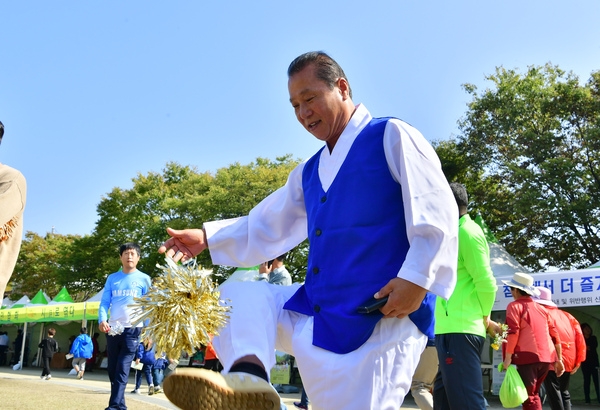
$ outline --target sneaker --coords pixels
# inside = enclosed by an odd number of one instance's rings
[[[40,376],[40,379],[45,380],[46,378],[46,376]]]
[[[155,394],[160,393],[161,393],[161,387],[159,386],[154,386],[154,392]]]
[[[245,373],[230,373],[225,375],[205,369],[181,368],[170,374],[163,382],[163,390],[168,399],[174,404],[184,410],[195,410],[201,408],[207,410],[223,409],[228,410],[280,410],[280,397],[270,383],[258,377]]]
[[[79,379],[82,379],[83,375],[83,371],[79,371],[77,374],[77,378]]]
[[[47,375],[45,378],[47,380],[49,380],[53,377],[51,375]]]
[[[295,402],[293,403],[296,408],[307,410],[308,408],[308,406],[304,404],[303,404],[300,402]]]
[[[133,389],[135,390],[131,391],[131,394],[140,394],[140,390],[138,389]]]
[[[155,390],[155,389],[153,385],[151,385],[150,384],[149,389],[148,395],[153,395]]]

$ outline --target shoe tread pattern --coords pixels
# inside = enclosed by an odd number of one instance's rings
[[[280,406],[280,400],[275,391],[271,392],[245,392],[233,391],[229,388],[224,387],[214,383],[209,380],[185,373],[173,373],[163,381],[163,392],[171,402],[184,410],[279,410]]]

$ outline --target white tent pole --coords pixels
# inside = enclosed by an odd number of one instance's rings
[[[25,347],[27,336],[27,327],[28,323],[26,321],[24,324],[23,335],[20,360],[21,365],[19,370],[22,370],[24,366],[23,360],[25,352]]]
[[[38,350],[36,361],[36,365],[39,367],[41,367],[42,363],[41,362],[41,351],[42,349],[38,347]],[[39,337],[38,346],[42,342],[44,334],[43,335],[44,328],[44,324],[45,323],[41,322],[40,336]]]

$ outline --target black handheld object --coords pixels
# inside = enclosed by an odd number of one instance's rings
[[[358,313],[366,314],[371,312],[376,311],[382,307],[386,304],[388,300],[388,296],[379,299],[371,298],[362,304],[356,309]]]

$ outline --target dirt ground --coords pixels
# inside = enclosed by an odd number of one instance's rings
[[[109,396],[108,391],[102,391],[54,383],[53,381],[12,379],[0,378],[0,408],[8,410],[36,410],[51,409],[70,410],[93,409],[103,409],[107,407]],[[163,410],[165,407],[137,400],[127,395],[126,400],[129,410]]]

